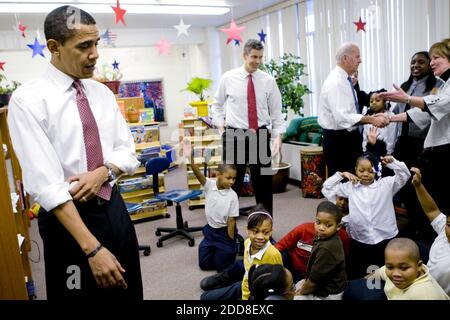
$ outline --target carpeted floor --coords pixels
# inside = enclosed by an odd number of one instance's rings
[[[151,244],[152,253],[148,257],[141,255],[141,263],[144,292],[144,298],[148,300],[198,300],[202,292],[198,285],[201,279],[214,273],[200,270],[198,266],[198,245],[203,237],[201,232],[194,233],[196,242],[194,247],[189,247],[187,241],[180,237],[165,241],[162,248],[156,247],[155,229],[160,226],[175,227],[175,207],[169,207],[170,219],[162,218],[135,224],[138,237],[140,244]],[[298,224],[313,220],[318,203],[324,199],[306,199],[302,197],[300,187],[288,184],[287,189],[284,193],[274,194],[274,222],[273,237],[276,241]],[[34,279],[37,299],[46,299],[42,243],[38,233],[37,220],[31,222],[30,236],[33,241],[30,258],[36,262],[30,262]],[[187,188],[185,167],[181,167],[165,175],[166,189]],[[203,208],[190,210],[183,204],[183,218],[188,221],[190,226],[203,226],[206,222]],[[239,217],[237,223],[240,234],[246,238],[246,217]],[[253,197],[245,197],[240,199],[240,207],[255,205]]]

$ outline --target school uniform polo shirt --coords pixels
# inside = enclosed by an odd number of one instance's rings
[[[239,201],[236,192],[232,189],[218,189],[216,179],[210,179],[208,177],[204,186],[205,198],[205,212],[208,225],[214,228],[222,228],[227,226],[228,217],[239,217]]]

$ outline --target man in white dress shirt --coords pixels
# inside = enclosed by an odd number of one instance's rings
[[[236,181],[233,188],[239,197],[247,164],[250,166],[252,184],[255,192],[256,203],[263,205],[266,210],[272,214],[273,206],[272,177],[270,139],[274,139],[272,150],[274,155],[278,152],[281,144],[281,136],[285,131],[285,123],[282,117],[281,108],[281,95],[274,78],[267,73],[258,69],[263,59],[264,48],[261,42],[252,38],[245,43],[243,55],[244,65],[226,72],[222,77],[212,105],[212,113],[213,123],[223,134],[223,161],[237,165],[237,171]]]
[[[135,231],[121,196],[111,183],[122,173],[132,174],[139,164],[135,156],[134,142],[126,123],[119,110],[113,93],[105,86],[91,79],[98,56],[97,45],[100,38],[94,18],[86,12],[71,6],[62,6],[49,13],[44,24],[47,47],[51,54],[51,62],[47,70],[41,77],[23,84],[12,96],[8,113],[8,121],[12,142],[22,168],[25,191],[40,204],[43,210],[39,213],[39,228],[44,247],[47,299],[143,299],[138,246]]]
[[[339,49],[336,55],[336,59],[337,65],[331,72],[323,84],[319,100],[318,117],[318,123],[324,130],[323,150],[325,159],[328,169],[328,177],[339,171],[354,172],[356,160],[362,153],[362,136],[359,129],[359,125],[369,123],[377,127],[384,127],[389,123],[389,119],[382,114],[378,114],[374,116],[364,116],[359,113],[359,109],[356,92],[353,87],[351,77],[358,69],[361,60],[359,47],[354,43],[345,43]]]

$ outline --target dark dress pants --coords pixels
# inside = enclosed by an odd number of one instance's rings
[[[223,159],[224,163],[228,163],[235,164],[237,169],[236,183],[232,187],[239,197],[242,186],[247,166],[250,168],[251,180],[255,193],[256,204],[262,204],[269,213],[273,216],[273,202],[272,179],[270,140],[270,134],[268,128],[262,127],[254,133],[249,130],[245,130],[232,128],[227,128],[222,137],[223,143]]]
[[[110,251],[117,259],[126,272],[122,275],[129,286],[126,290],[118,288],[108,289],[102,289],[97,285],[85,254],[75,240],[54,215],[53,211],[47,212],[41,209],[38,219],[39,230],[44,246],[45,271],[47,295],[47,299],[110,299],[143,300],[143,292],[139,257],[138,244],[134,227],[119,192],[115,188],[109,201],[99,202],[96,197],[84,204],[75,203],[81,218],[86,226],[102,245]]]

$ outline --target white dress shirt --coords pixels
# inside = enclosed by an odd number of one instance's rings
[[[432,226],[438,235],[434,241],[431,247],[429,255],[429,259],[427,263],[430,273],[449,296],[450,294],[450,244],[449,240],[446,235],[445,230],[447,221],[447,217],[442,213],[434,219],[431,223]]]
[[[450,79],[448,79],[437,94],[424,97],[424,100],[428,107],[432,116],[431,125],[424,143],[424,148],[438,146],[448,144],[450,143]],[[439,77],[437,81],[443,81]]]
[[[8,123],[13,146],[23,171],[23,180],[25,189],[44,209],[48,211],[72,199],[67,181],[69,177],[87,172],[87,165],[82,126],[76,100],[76,90],[72,85],[74,80],[50,64],[47,72],[37,79],[25,83],[16,90],[11,98],[8,110]],[[133,174],[139,164],[135,156],[135,147],[133,139],[125,120],[120,112],[113,93],[104,85],[96,81],[87,79],[81,81],[90,106],[98,126],[104,161],[115,165],[128,174]]]
[[[248,113],[247,90],[248,79],[249,73],[242,66],[226,72],[222,77],[211,108],[213,124],[218,127],[228,126],[233,128],[248,129]],[[267,73],[257,69],[252,75],[255,92],[257,109],[258,127],[266,126],[271,130],[274,135],[285,133],[286,125],[283,119],[281,109],[282,105],[281,94],[274,78]]]
[[[323,195],[327,198],[332,197],[334,194],[348,198],[349,202],[348,226],[347,231],[351,238],[365,244],[376,244],[384,240],[392,238],[397,235],[398,231],[393,202],[393,197],[407,182],[410,176],[407,166],[402,162],[395,160],[386,166],[393,170],[396,175],[375,180],[371,185],[363,185],[360,183],[353,184],[352,182],[339,183],[343,179],[339,171],[324,182],[322,190]]]
[[[387,155],[393,154],[395,146],[397,139],[397,123],[390,123],[389,125],[383,128],[377,128],[375,127],[378,134],[377,140],[382,141],[386,144]],[[367,149],[368,137],[369,129],[375,126],[366,123],[363,127],[363,139],[362,146],[364,153]],[[395,115],[391,112],[387,111],[383,113],[387,116]]]
[[[349,131],[356,130],[357,128],[356,124],[364,117],[356,112],[355,100],[353,95],[352,88],[347,78],[349,76],[346,71],[339,66],[336,66],[331,72],[323,84],[321,90],[318,109],[318,123],[322,128],[332,130],[341,130],[346,129]]]
[[[239,217],[239,201],[236,192],[232,189],[218,189],[216,179],[207,178],[204,186],[205,198],[205,213],[208,224],[213,228],[220,228],[228,226],[228,217]]]

